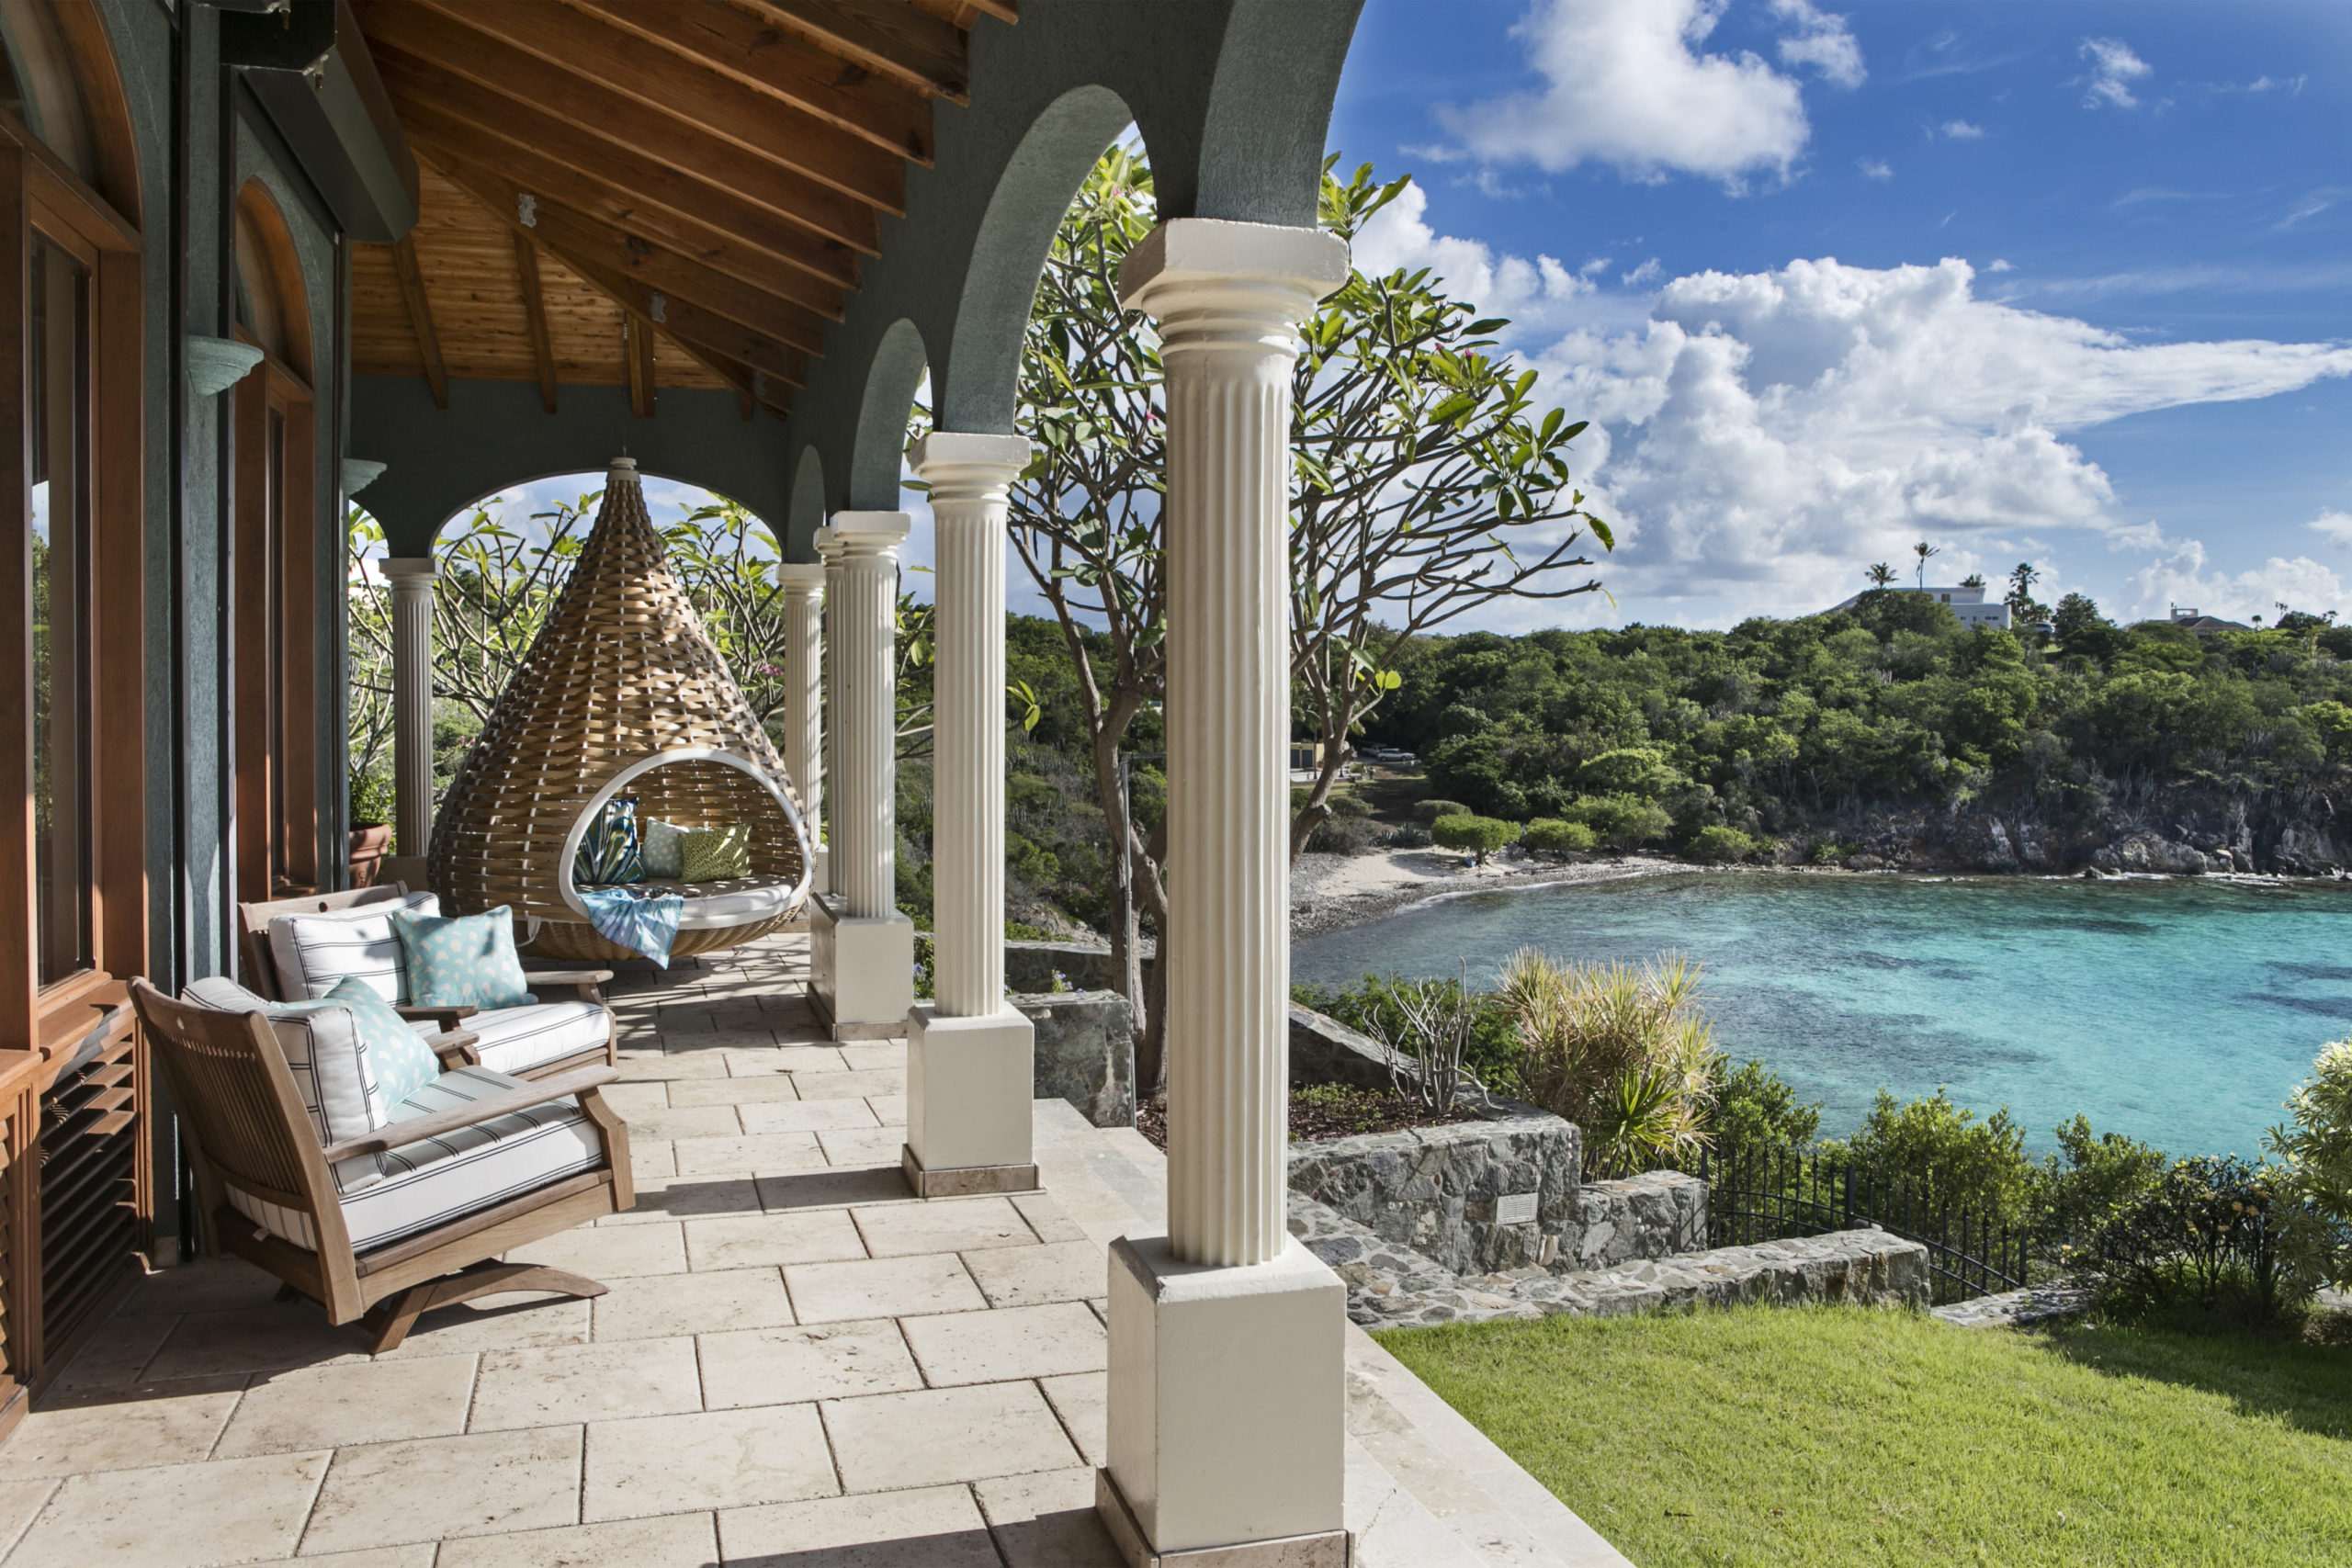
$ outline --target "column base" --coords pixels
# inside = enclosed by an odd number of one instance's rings
[[[1345,1289],[1338,1276],[1293,1238],[1271,1263],[1218,1269],[1177,1261],[1163,1236],[1117,1238],[1110,1253],[1108,1464],[1097,1483],[1098,1511],[1132,1568],[1347,1568],[1352,1554],[1343,1514]]]
[[[927,1199],[1036,1191],[1040,1187],[1038,1168],[1035,1164],[951,1168],[928,1171],[910,1145],[901,1145],[901,1170],[914,1196]]]
[[[906,1032],[906,1014],[912,1004],[913,927],[910,919],[898,911],[882,917],[850,917],[840,896],[818,893],[808,899],[812,969],[807,995],[817,1022],[837,1040],[892,1039]]]
[[[1132,1568],[1348,1568],[1352,1562],[1351,1534],[1344,1529],[1276,1540],[1167,1552],[1155,1551],[1146,1543],[1140,1527],[1107,1469],[1095,1472],[1095,1508],[1123,1561]]]
[[[1032,1190],[1037,1187],[1032,1141],[1035,1027],[1025,1016],[1009,1010],[983,1016],[944,1017],[927,1002],[915,1005],[904,1019],[908,1043],[908,1134],[904,1165],[911,1186],[924,1198],[976,1192]]]

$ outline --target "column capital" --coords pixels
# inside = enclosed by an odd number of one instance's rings
[[[812,536],[812,547],[820,558],[820,570],[829,568],[837,563],[840,554],[839,539],[829,525],[816,529]]]
[[[386,557],[379,562],[380,570],[387,580],[397,584],[406,581],[428,585],[437,578],[437,562],[432,556],[418,557]]]
[[[1170,312],[1208,308],[1302,321],[1314,302],[1343,287],[1349,276],[1349,246],[1340,237],[1319,229],[1201,219],[1177,219],[1158,226],[1131,250],[1120,267],[1120,303],[1165,318]]]
[[[1025,437],[1009,434],[982,434],[933,431],[915,445],[910,463],[917,475],[930,486],[933,502],[1001,498],[1031,461],[1031,446]]]
[[[826,567],[821,563],[778,562],[775,568],[775,578],[779,587],[788,595],[800,596],[821,593],[826,581]]]
[[[829,530],[834,549],[843,560],[855,558],[891,557],[911,531],[912,515],[902,512],[840,512],[833,514]]]

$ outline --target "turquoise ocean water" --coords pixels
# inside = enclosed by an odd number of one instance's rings
[[[2352,1033],[2352,890],[2186,880],[2110,881],[1681,874],[1447,898],[1294,945],[1295,979],[1344,985],[1368,971],[1450,976],[1464,957],[1481,984],[1514,949],[1532,943],[1577,960],[1643,960],[1675,947],[1701,961],[1719,1040],[1736,1060],[1758,1055],[1823,1108],[1825,1135],[1850,1130],[1882,1085],[1905,1100],[1946,1086],[1957,1102],[1985,1113],[2006,1102],[2037,1147],[2050,1147],[2052,1127],[2076,1112],[2176,1154],[2234,1152],[2252,1156],[2320,1045]]]

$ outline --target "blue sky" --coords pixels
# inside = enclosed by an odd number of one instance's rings
[[[1596,423],[1578,444],[1577,475],[1621,538],[1601,573],[1613,598],[1500,607],[1481,621],[1498,629],[1644,621],[1708,626],[1820,609],[1862,585],[1862,568],[1931,540],[1946,581],[2031,559],[2045,571],[2043,595],[2081,589],[2118,615],[2160,615],[2174,602],[2237,616],[2352,605],[2352,4],[1811,4],[1804,0],[1369,0],[1341,84],[1329,147],[1417,185],[1358,244],[1361,265],[1428,265],[1513,325],[1508,344],[1544,373],[1542,396]],[[513,494],[522,510],[577,484],[560,479]],[[909,558],[930,558],[922,517]]]
[[[1344,77],[1329,143],[1347,162],[1416,175],[1419,190],[1358,254],[1373,265],[1429,265],[1517,323],[1512,345],[1545,371],[1546,396],[1599,423],[1581,468],[1623,539],[1604,574],[1618,604],[1585,605],[1573,620],[1725,623],[1746,614],[1818,608],[1861,584],[1861,568],[1929,538],[1951,579],[1974,567],[1996,577],[2022,558],[2120,613],[2161,615],[2171,601],[2236,614],[2352,607],[2352,6],[2335,5],[1804,4],[1803,0],[1544,0],[1536,4],[1370,0]]]

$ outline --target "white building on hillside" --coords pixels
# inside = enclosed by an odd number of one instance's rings
[[[1891,592],[1923,592],[1950,607],[1966,627],[1991,626],[2007,630],[2013,619],[2008,605],[2002,602],[1985,603],[1984,586],[1932,586],[1922,589],[1897,585],[1890,588]],[[1830,614],[1851,608],[1861,595],[1856,594],[1832,607]]]

